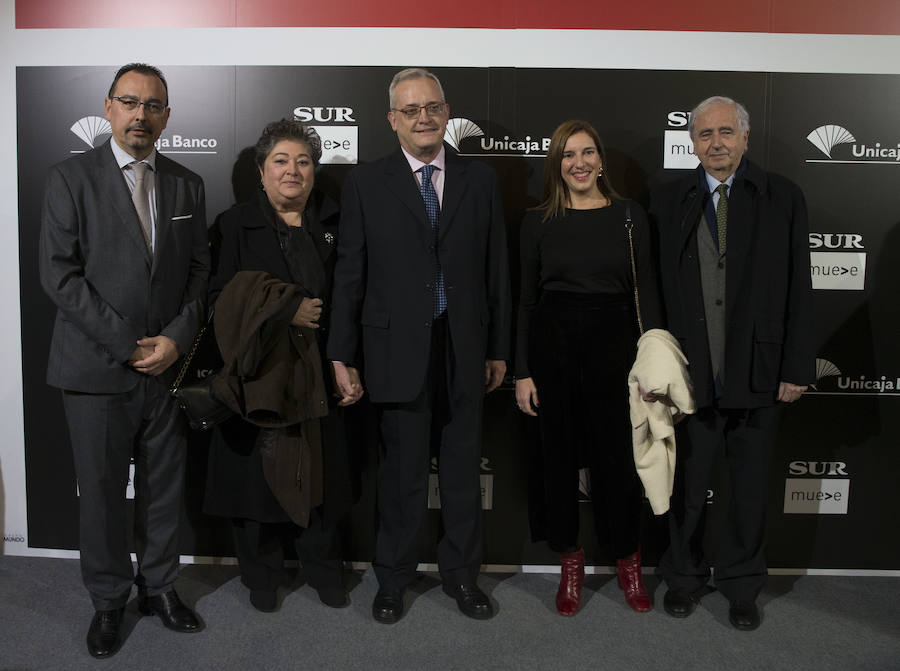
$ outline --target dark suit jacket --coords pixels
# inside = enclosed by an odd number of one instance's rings
[[[373,402],[409,402],[421,392],[428,366],[432,316],[433,236],[420,191],[405,157],[399,147],[392,155],[354,169],[345,180],[342,195],[341,237],[335,276],[328,358],[352,363],[358,360],[359,335],[362,330],[366,385]],[[447,317],[456,365],[455,380],[471,393],[484,386],[484,360],[509,358],[510,321],[510,296],[505,225],[496,175],[486,164],[464,161],[447,148],[438,250],[447,294]]]
[[[812,304],[807,212],[803,194],[794,183],[781,176],[764,171],[746,159],[746,169],[735,178],[729,197],[725,313],[725,389],[717,404],[725,408],[753,408],[774,404],[780,381],[803,385],[814,382],[814,342],[812,336]],[[696,230],[701,221],[708,193],[701,183],[702,167],[682,180],[664,187],[653,196],[650,214],[658,229],[661,279],[669,329],[678,338],[689,362],[698,407],[713,405],[714,391],[698,259]]]
[[[50,350],[47,377],[48,384],[67,390],[95,393],[117,393],[132,389],[142,376],[126,364],[142,336],[165,335],[174,340],[182,353],[187,351],[204,316],[209,267],[204,188],[200,176],[159,154],[156,163],[157,224],[156,251],[151,260],[128,188],[108,143],[52,167],[48,175],[43,206],[40,241],[40,275],[43,288],[58,308]]]

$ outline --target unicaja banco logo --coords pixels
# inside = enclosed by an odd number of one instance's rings
[[[480,126],[472,120],[464,118],[450,118],[445,131],[444,140],[462,156],[519,156],[531,158],[543,158],[549,148],[550,138],[535,136],[528,134],[523,137],[511,136],[505,133],[502,138],[490,135]],[[473,142],[471,138],[481,138],[477,144]]]
[[[881,140],[865,142],[860,142],[850,131],[843,127],[835,124],[825,124],[814,129],[807,136],[808,141],[828,158],[805,159],[807,163],[862,164],[877,164],[900,165],[900,142],[885,142]],[[849,149],[841,147],[843,145],[850,145]]]
[[[832,124],[828,124],[819,127],[809,133],[807,139],[829,158],[832,158],[831,152],[836,145],[856,142],[854,136],[846,129],[840,126]]]
[[[96,116],[89,116],[80,119],[73,124],[70,128],[71,131],[91,148],[95,147],[97,138],[103,135],[113,133],[109,121],[104,118]]]
[[[453,118],[449,120],[445,131],[444,140],[458,152],[460,151],[460,144],[463,139],[471,137],[484,137],[485,133],[476,123],[468,119],[462,118]]]

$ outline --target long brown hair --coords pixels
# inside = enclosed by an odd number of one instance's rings
[[[585,132],[590,136],[596,146],[601,162],[601,173],[597,182],[600,192],[610,201],[621,198],[613,188],[607,176],[608,165],[604,147],[597,131],[588,122],[579,120],[568,120],[558,126],[552,136],[545,164],[543,201],[535,209],[545,212],[541,220],[545,222],[563,214],[566,207],[570,204],[568,188],[561,175],[561,163],[566,143],[571,136],[580,132]]]

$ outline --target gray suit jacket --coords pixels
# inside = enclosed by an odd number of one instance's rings
[[[94,393],[118,393],[134,388],[141,376],[127,364],[139,337],[165,335],[175,341],[182,353],[187,352],[205,314],[209,262],[203,181],[198,175],[159,154],[156,165],[157,222],[156,251],[152,258],[148,253],[128,188],[108,143],[52,167],[48,175],[41,219],[40,252],[40,275],[42,288],[58,307],[47,370],[47,384],[67,390]]]

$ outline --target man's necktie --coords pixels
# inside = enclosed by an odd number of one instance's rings
[[[438,247],[438,242],[440,207],[438,197],[432,181],[432,175],[436,166],[428,164],[420,168],[421,178],[421,194],[424,202],[427,215],[430,222],[433,234],[433,242],[435,253],[435,268],[433,282],[433,316],[438,317],[445,312],[447,304],[443,275],[437,251]]]
[[[726,235],[728,208],[728,199],[727,192],[729,187],[725,184],[721,184],[715,189],[719,194],[719,199],[716,208],[716,216],[718,240],[719,250],[720,254],[725,254],[726,250]]]
[[[149,204],[148,186],[146,178],[149,165],[145,162],[133,162],[131,165],[135,175],[135,185],[132,194],[132,199],[139,218],[143,235],[148,248],[152,255],[152,236],[151,232],[152,222]]]

